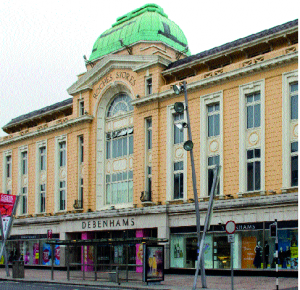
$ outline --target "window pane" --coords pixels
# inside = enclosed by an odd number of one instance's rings
[[[298,152],[298,142],[294,142],[292,143],[291,144],[291,152],[293,153],[294,152]]]
[[[247,163],[247,191],[252,191],[254,190],[253,179],[254,175],[253,177],[253,163]]]
[[[217,115],[214,115],[214,136],[218,136],[220,133],[220,118],[219,114],[215,114]]]
[[[181,161],[182,162],[178,162],[174,163],[174,171],[183,170],[183,162]]]
[[[254,102],[253,101],[253,95],[250,95],[246,97],[247,104],[248,103]]]
[[[254,100],[255,102],[260,100],[260,93],[255,93],[254,96]]]
[[[111,155],[110,149],[111,145],[111,143],[112,142],[108,141],[106,143],[106,158],[109,159],[110,159]]]
[[[295,92],[298,91],[298,82],[296,83],[291,84],[290,88],[291,86],[291,92]]]
[[[291,186],[298,186],[298,156],[292,156],[291,159]]]
[[[254,158],[254,154],[253,150],[247,150],[247,159],[251,159]]]
[[[152,149],[152,130],[148,130],[148,137],[147,135],[148,141],[148,149],[147,147],[148,150]]]
[[[208,196],[210,196],[212,186],[213,182],[214,170],[212,169],[208,169]]]
[[[255,164],[255,190],[260,190],[261,186],[260,184],[261,176],[260,161],[256,161]]]
[[[174,124],[174,144],[178,144],[181,143],[181,132],[179,128]]]
[[[133,200],[133,181],[129,181],[128,184],[128,192],[129,190],[128,195],[128,202],[132,202]]]
[[[133,154],[134,148],[133,140],[133,136],[131,136],[133,135],[129,136],[129,155]]]
[[[115,138],[112,142],[112,157],[114,158],[118,157],[118,144],[116,139]]]
[[[298,95],[295,95],[291,97],[291,118],[292,120],[297,119],[298,119]]]
[[[112,185],[108,184],[106,186],[106,204],[110,204],[111,200],[111,186]]]
[[[129,138],[125,137],[123,139],[122,137],[123,147],[123,156],[124,156],[128,155],[127,144],[128,139]]]
[[[111,192],[112,196],[112,204],[116,204],[117,202],[118,189],[118,185],[119,184],[115,183],[113,184],[112,185],[112,194]]]
[[[183,197],[183,173],[178,173],[180,174],[174,174],[174,199],[184,198]]]
[[[254,127],[260,127],[260,121],[261,117],[260,108],[260,104],[256,104],[254,107]]]
[[[247,128],[253,128],[253,106],[248,106],[247,109]]]
[[[254,150],[255,154],[255,158],[260,158],[261,154],[261,150],[260,149],[256,149]]]
[[[214,120],[213,116],[208,116],[208,137],[214,136],[214,132],[213,128],[214,124],[213,123],[213,118]]]

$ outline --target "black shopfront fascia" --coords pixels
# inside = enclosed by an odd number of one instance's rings
[[[10,241],[21,240],[43,240],[47,239],[47,234],[29,234],[27,235],[14,235],[10,236],[8,240]],[[59,234],[52,234],[52,239],[59,239]]]
[[[260,230],[264,230],[262,229],[268,230],[270,225],[275,221],[270,222],[245,223],[237,224],[236,225],[236,231],[243,231]],[[197,231],[196,226],[187,226],[183,227],[174,227],[170,229],[170,233],[172,234],[187,233],[195,233],[195,235]],[[291,229],[298,228],[298,221],[293,220],[295,221],[277,221],[278,229]],[[209,232],[222,232],[226,233],[225,228],[225,224],[221,224],[223,225],[211,225],[208,231]],[[201,231],[203,231],[204,227],[202,225],[201,227]]]

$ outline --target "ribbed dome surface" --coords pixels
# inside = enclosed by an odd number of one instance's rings
[[[118,18],[116,23],[112,25],[112,27],[99,36],[94,45],[89,60],[91,61],[113,52],[122,48],[121,39],[123,44],[127,46],[139,41],[160,41],[172,47],[177,50],[182,51],[186,48],[187,44],[186,38],[184,34],[177,24],[170,20],[168,18],[161,7],[155,4],[147,4],[123,16]],[[190,51],[186,51],[187,55],[190,55]]]

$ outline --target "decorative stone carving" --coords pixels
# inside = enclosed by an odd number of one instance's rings
[[[219,149],[219,141],[216,139],[212,140],[209,142],[209,151],[214,153],[218,151]]]
[[[248,145],[250,146],[254,146],[258,144],[260,140],[259,132],[257,131],[252,131],[248,136]]]

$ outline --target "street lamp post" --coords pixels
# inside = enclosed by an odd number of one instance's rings
[[[210,225],[211,215],[212,214],[214,197],[216,193],[219,180],[220,167],[221,166],[217,165],[214,170],[214,176],[208,205],[208,209],[205,221],[203,233],[201,240],[200,223],[200,216],[198,198],[196,180],[195,166],[194,162],[193,147],[192,136],[190,123],[188,103],[186,81],[183,81],[180,86],[174,85],[173,88],[174,91],[178,96],[183,90],[185,99],[185,109],[181,102],[176,102],[174,105],[174,110],[178,113],[183,113],[186,109],[186,115],[187,123],[181,123],[181,129],[186,128],[188,129],[188,139],[183,146],[185,150],[190,152],[191,165],[192,171],[192,177],[195,206],[196,219],[197,235],[198,243],[197,243],[199,251],[197,259],[197,263],[194,281],[193,288],[191,289],[196,290],[197,279],[199,271],[200,265],[201,263],[201,272],[202,288],[207,288],[206,281],[204,262],[204,242],[206,233]]]
[[[190,156],[192,172],[193,191],[194,195],[195,207],[196,218],[197,236],[198,242],[197,244],[199,248],[201,238],[200,229],[200,215],[198,199],[196,180],[195,166],[194,162],[193,147],[192,136],[190,122],[188,104],[186,81],[182,81],[182,86],[178,87],[177,85],[173,86],[174,91],[176,94],[180,94],[183,90],[184,94],[185,100],[185,108],[186,112],[187,124],[186,126],[188,130],[188,138],[189,140],[184,143],[184,149],[190,152]],[[204,267],[201,267],[201,272],[202,284],[206,285]],[[182,112],[182,108],[179,104],[179,106],[175,105],[180,103],[175,103],[174,108],[176,112]],[[197,267],[195,275],[195,282],[197,279],[199,269],[199,267]],[[200,251],[198,255],[201,255]]]

